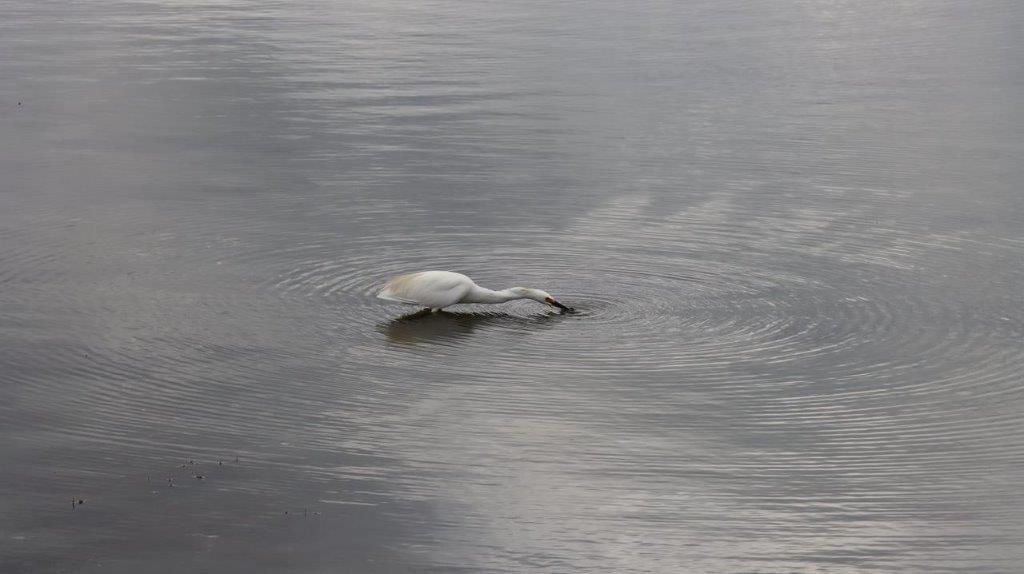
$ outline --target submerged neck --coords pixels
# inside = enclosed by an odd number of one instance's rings
[[[521,295],[513,292],[509,289],[506,289],[497,291],[478,286],[474,286],[464,298],[462,302],[469,303],[500,303],[513,300],[526,298]]]

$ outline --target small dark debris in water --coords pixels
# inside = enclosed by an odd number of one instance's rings
[[[79,499],[77,502],[78,505],[82,505],[84,504],[84,500],[83,499]]]
[[[205,479],[205,476],[201,474],[196,474],[195,477],[197,480],[201,480]]]
[[[317,511],[310,513],[307,508],[304,508],[302,514],[305,519],[311,514],[314,516],[321,516],[322,514],[321,512]],[[284,515],[289,515],[290,517],[293,513],[288,510],[283,511]],[[297,514],[297,512],[293,514]]]

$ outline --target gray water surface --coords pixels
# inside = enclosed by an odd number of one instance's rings
[[[0,563],[2,572],[230,573],[441,572],[1020,572],[1024,567],[1024,192],[1024,9],[1018,2],[900,1],[664,2],[78,1],[0,0]],[[424,269],[451,269],[493,288],[520,285],[545,289],[580,311],[560,316],[533,302],[461,307],[419,319],[372,296],[387,277]]]

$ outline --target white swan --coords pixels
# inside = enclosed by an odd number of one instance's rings
[[[530,299],[556,307],[565,312],[574,312],[572,308],[566,306],[557,301],[547,292],[537,289],[517,287],[496,291],[478,286],[472,279],[465,275],[447,271],[424,271],[396,277],[387,282],[378,294],[378,298],[399,303],[422,306],[436,312],[448,306],[463,303],[472,303],[495,304],[520,299]]]

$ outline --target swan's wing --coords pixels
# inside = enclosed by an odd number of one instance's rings
[[[456,273],[441,271],[428,271],[395,277],[386,284],[377,296],[381,299],[415,305],[421,305],[429,307],[444,307],[457,303],[469,290],[474,283],[467,276]]]

